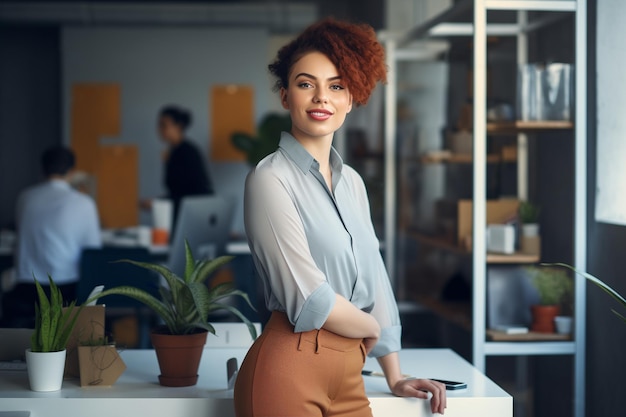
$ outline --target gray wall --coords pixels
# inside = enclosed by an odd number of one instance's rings
[[[595,192],[597,186],[596,169],[597,130],[596,125],[598,107],[596,90],[597,86],[597,78],[602,76],[603,67],[597,65],[597,55],[614,53],[599,46],[597,32],[608,31],[614,37],[620,39],[626,37],[626,28],[623,24],[607,26],[610,16],[623,16],[626,12],[626,5],[622,0],[602,1],[603,5],[596,9],[596,1],[592,1],[589,8],[588,22],[590,35],[588,56],[589,60],[589,125],[588,136],[589,148],[588,161],[589,165],[588,246],[588,271],[602,279],[622,294],[626,294],[626,281],[625,277],[626,265],[626,227],[596,222],[594,218]],[[587,415],[598,417],[623,415],[626,408],[626,399],[623,394],[626,371],[626,356],[623,351],[626,344],[626,326],[610,312],[611,308],[624,311],[603,292],[588,284],[587,345]],[[626,109],[606,109],[616,112],[623,118]],[[623,68],[626,63],[615,61],[611,64]],[[624,91],[624,83],[620,86],[615,86],[615,91]],[[626,175],[626,171],[623,166],[618,168]]]
[[[13,226],[14,218],[14,207],[17,196],[22,189],[40,180],[39,156],[45,148],[60,143],[59,33],[57,29],[40,27],[32,28],[0,27],[0,205],[0,228]]]
[[[122,86],[120,138],[104,138],[105,142],[119,141],[138,145],[140,153],[139,184],[141,198],[163,195],[161,153],[163,147],[156,134],[156,119],[159,107],[173,102],[188,108],[194,113],[194,121],[187,135],[207,154],[211,122],[209,97],[211,85],[232,83],[252,85],[255,90],[255,109],[257,121],[270,107],[270,102],[273,98],[265,68],[269,41],[269,34],[263,29],[230,29],[141,27],[135,28],[113,27],[94,27],[88,28],[71,27],[62,29],[64,131],[63,138],[69,143],[71,96],[72,84],[80,82],[116,82]],[[245,163],[208,162],[217,192],[236,196],[241,201],[244,181],[248,168]],[[235,231],[243,231],[240,206],[234,226]]]

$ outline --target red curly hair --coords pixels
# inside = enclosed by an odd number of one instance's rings
[[[379,43],[372,27],[365,24],[355,24],[337,20],[333,18],[326,18],[310,26],[294,40],[280,49],[274,62],[268,66],[270,73],[277,78],[275,89],[287,88],[289,84],[288,79],[292,66],[304,55],[310,52],[319,52],[327,56],[337,69],[353,97],[354,102],[358,105],[366,104],[377,82],[386,82],[387,68],[385,62],[385,54],[383,46]]]

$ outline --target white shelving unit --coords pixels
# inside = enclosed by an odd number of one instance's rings
[[[396,164],[395,158],[397,81],[395,71],[398,57],[410,54],[410,42],[441,37],[465,36],[473,38],[473,83],[474,87],[473,108],[473,232],[473,288],[472,313],[473,363],[478,369],[485,372],[486,356],[574,355],[574,416],[583,417],[585,412],[585,331],[586,301],[585,279],[575,277],[575,339],[571,341],[519,342],[499,342],[487,340],[486,327],[487,259],[485,236],[486,222],[487,122],[487,35],[517,37],[518,63],[527,63],[527,34],[561,19],[565,13],[575,15],[575,121],[574,125],[575,171],[574,235],[573,254],[575,267],[586,270],[586,205],[587,201],[586,130],[587,109],[586,104],[586,71],[587,59],[586,0],[463,0],[437,16],[414,28],[402,36],[381,36],[387,50],[387,58],[390,71],[385,96],[385,238],[389,272],[393,281],[395,253],[397,191],[395,186]],[[527,137],[525,129],[515,129],[518,134],[518,197],[526,200],[528,189],[528,171]],[[517,23],[488,23],[487,12],[495,10],[517,12]],[[554,12],[532,20],[528,20],[528,12]],[[461,16],[472,15],[471,22],[458,23]]]

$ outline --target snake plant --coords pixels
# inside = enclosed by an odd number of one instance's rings
[[[48,298],[40,283],[35,278],[35,284],[38,297],[38,301],[35,305],[35,327],[34,332],[31,338],[31,352],[57,352],[65,349],[79,314],[82,307],[76,307],[76,301],[72,301],[70,305],[65,309],[63,309],[63,298],[61,292],[53,281],[52,277],[48,276],[50,292],[50,298]],[[75,315],[74,310],[78,310]]]
[[[585,272],[579,270],[574,267],[567,264],[561,263],[556,263],[552,264],[542,264],[542,266],[556,266],[563,267],[569,269],[585,278],[600,288],[608,294],[622,305],[622,307],[626,308],[626,299],[616,291],[608,285],[596,277],[592,275]],[[610,310],[626,324],[626,317],[624,314],[620,313],[614,309]]]
[[[141,289],[131,286],[121,286],[109,289],[104,291],[94,298],[101,298],[110,295],[121,295],[136,299],[154,311],[164,322],[170,335],[181,335],[193,333],[203,329],[215,334],[215,329],[208,321],[209,314],[219,310],[226,310],[234,314],[246,324],[253,339],[257,336],[255,327],[238,309],[224,302],[226,298],[233,296],[240,296],[253,308],[247,294],[234,288],[228,283],[222,283],[209,290],[206,282],[213,272],[230,261],[233,256],[224,256],[211,260],[195,260],[187,241],[185,245],[186,255],[186,265],[183,278],[162,265],[125,260],[117,262],[126,262],[156,272],[164,278],[167,285],[161,285],[159,289],[160,299]]]

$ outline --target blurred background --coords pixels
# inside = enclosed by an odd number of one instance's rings
[[[371,24],[384,41],[403,34],[461,2],[449,0],[191,1],[78,1],[0,1],[0,222],[5,250],[0,253],[0,272],[12,269],[16,221],[16,201],[22,190],[41,181],[40,154],[53,145],[72,147],[77,159],[76,186],[95,199],[107,246],[123,247],[141,228],[154,226],[152,206],[139,204],[168,194],[164,181],[168,147],[161,139],[158,125],[162,108],[170,104],[186,110],[193,118],[184,135],[200,152],[215,194],[234,202],[223,250],[239,257],[220,279],[233,281],[251,295],[260,312],[247,311],[251,319],[263,321],[262,296],[256,285],[252,263],[246,254],[242,207],[244,182],[255,156],[237,146],[237,134],[268,142],[277,139],[264,134],[283,125],[267,118],[285,116],[266,68],[280,47],[317,19],[328,16]],[[353,110],[334,143],[346,161],[362,175],[368,188],[374,224],[382,245],[402,313],[404,347],[447,347],[472,360],[472,289],[471,241],[457,233],[460,226],[458,201],[472,198],[471,136],[473,53],[472,37],[455,36],[432,39],[412,45],[392,63],[395,79],[395,151],[392,176],[397,193],[393,211],[395,222],[386,223],[385,203],[387,156],[385,152],[385,89],[379,86],[367,106]],[[531,260],[573,262],[574,141],[570,116],[566,128],[536,133],[529,141],[527,199],[540,207],[541,244]],[[573,416],[573,356],[538,355],[497,355],[487,360],[487,374],[514,396],[516,416]],[[623,353],[610,340],[625,342],[624,329],[615,325],[602,296],[591,290],[587,302],[587,416],[619,415],[619,389],[626,366]],[[488,39],[487,97],[490,122],[509,122],[514,119],[519,97],[518,48],[514,37],[492,35]],[[490,135],[488,144],[487,197],[504,202],[519,197],[516,132]],[[589,232],[589,269],[620,289],[626,289],[624,281],[610,276],[626,267],[620,256],[626,240],[623,228],[605,225],[590,216],[585,226]],[[576,51],[574,16],[558,16],[547,26],[528,35],[528,62],[574,64]],[[609,18],[613,6],[599,9],[596,1],[588,1],[588,33],[585,47],[589,58],[588,97],[589,207],[594,203],[596,155],[596,59],[598,22]],[[499,324],[498,306],[517,298],[515,288],[489,294],[490,324]],[[132,315],[124,315],[117,332],[126,334],[128,347],[142,344]],[[520,269],[512,266],[493,270],[489,278],[496,284]],[[393,235],[393,257],[385,253],[385,238]],[[516,15],[495,15],[496,22],[511,23]],[[471,9],[456,18],[471,22]],[[165,262],[168,257],[157,250],[150,253]],[[504,217],[517,215],[517,203]]]

